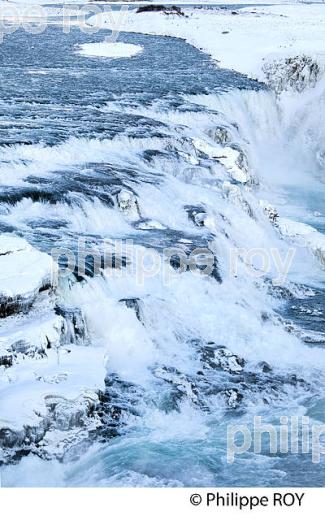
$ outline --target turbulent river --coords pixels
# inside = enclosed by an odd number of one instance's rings
[[[42,355],[15,354],[12,367],[1,367],[1,399],[11,399],[14,410],[16,389],[32,398],[34,387],[47,402],[48,419],[42,433],[26,440],[7,434],[1,437],[5,457],[1,472],[2,486],[186,486],[325,485],[323,462],[313,463],[310,450],[302,453],[300,437],[296,449],[270,453],[267,435],[259,448],[252,443],[232,461],[226,460],[230,426],[242,425],[251,432],[256,415],[280,433],[280,418],[304,417],[317,426],[325,421],[324,403],[325,359],[323,280],[324,251],[312,241],[299,241],[299,233],[285,233],[285,219],[312,226],[320,241],[324,230],[323,197],[324,137],[313,101],[303,94],[303,102],[284,113],[273,91],[235,72],[221,69],[207,56],[179,39],[121,33],[118,41],[142,46],[142,52],[131,58],[115,59],[91,58],[77,54],[79,44],[104,40],[105,31],[89,36],[75,28],[65,35],[59,27],[51,26],[40,36],[18,31],[6,36],[0,48],[0,232],[17,235],[45,254],[61,248],[80,257],[80,238],[87,249],[85,275],[73,271],[23,314],[2,317],[0,333],[2,348],[9,348],[10,334],[23,323],[36,332],[46,312],[60,317],[66,324],[57,344],[48,338]],[[89,360],[99,357],[105,372],[103,378],[94,372],[92,392],[98,392],[97,403],[84,414],[69,396],[69,406],[57,406],[71,377],[68,356],[84,357]],[[150,248],[162,259],[165,249],[175,248],[167,267],[143,278],[127,268],[135,250],[143,258]],[[249,269],[245,251],[254,251],[261,260],[261,249],[284,258],[293,247],[295,252],[289,271],[278,283],[278,256],[273,255],[266,271],[261,277],[258,263]],[[200,247],[214,255],[210,274],[180,268],[179,252],[187,256]],[[44,387],[41,372],[55,350],[58,365]],[[114,250],[114,265],[109,268],[102,263],[103,243]],[[76,375],[82,395],[84,373],[97,367],[86,361]],[[319,84],[314,97],[324,115],[324,89]],[[94,250],[100,256],[99,270],[95,271]],[[19,370],[27,362],[32,377]],[[67,259],[59,258],[63,270]],[[306,434],[312,444],[312,431]]]

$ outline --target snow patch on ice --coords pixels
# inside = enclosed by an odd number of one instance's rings
[[[128,58],[136,55],[143,51],[143,47],[141,46],[132,44],[128,44],[121,42],[107,42],[103,41],[105,42],[87,43],[83,44],[79,46],[77,52],[84,56],[95,57],[118,58]]]

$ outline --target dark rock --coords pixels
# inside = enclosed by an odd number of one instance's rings
[[[214,370],[219,369],[223,370],[232,374],[242,373],[246,361],[233,353],[225,347],[214,344],[208,344],[202,348],[201,353],[201,358],[204,367],[209,368]]]
[[[126,419],[127,415],[139,416],[141,405],[144,399],[144,392],[141,387],[132,383],[122,380],[116,373],[110,373],[105,380],[105,392],[98,392],[99,400],[99,404],[95,411],[96,416],[100,419],[101,425],[98,430],[98,433],[106,438],[118,435],[126,425]]]
[[[228,128],[223,126],[216,126],[218,127],[211,128],[207,131],[207,135],[214,141],[219,144],[224,146],[225,145],[229,144],[233,139],[231,134]],[[230,31],[226,31],[222,34],[228,33]]]
[[[163,151],[159,150],[152,149],[148,149],[142,152],[142,154],[143,158],[146,162],[151,163],[156,159],[159,158],[169,158],[169,154]]]
[[[32,358],[36,356],[42,357],[46,357],[46,353],[43,347],[39,346],[35,346],[23,340],[21,340],[14,342],[10,347],[10,351],[16,358],[18,353],[28,357]]]
[[[26,312],[31,306],[35,298],[25,298],[18,296],[14,298],[4,296],[0,294],[0,318],[4,318],[17,313],[22,312]]]
[[[298,56],[283,58],[270,62],[264,64],[263,69],[267,83],[274,89],[277,94],[281,93],[282,91],[291,90],[301,93],[307,88],[314,87],[316,84],[321,74],[321,68],[316,60],[309,56],[303,55],[298,55]]]
[[[244,398],[244,395],[235,388],[231,388],[224,391],[221,393],[225,396],[228,407],[232,409],[237,409],[241,404]]]
[[[171,6],[165,7],[167,6],[161,5],[152,4],[150,5],[141,6],[137,9],[136,13],[151,12],[162,12],[168,15],[173,14],[175,14],[179,16],[185,16],[184,12],[177,6]]]
[[[3,355],[1,356],[0,357],[0,366],[5,366],[3,367],[7,368],[11,366],[12,366],[13,362],[13,356],[9,355]]]
[[[9,428],[1,428],[0,431],[0,445],[4,448],[12,448],[15,446],[21,446],[23,443],[25,436],[23,430],[22,432],[18,432],[14,431]]]
[[[9,428],[0,428],[0,445],[4,450],[9,448],[10,452],[9,454],[2,453],[3,456],[9,456],[9,459],[17,458],[19,450],[23,450],[23,455],[28,454],[31,450],[31,445],[34,444],[42,439],[49,428],[50,423],[47,419],[43,419],[38,426],[24,426],[22,430],[16,431]],[[28,451],[24,454],[24,450]]]
[[[57,304],[55,307],[56,314],[62,316],[65,320],[66,327],[63,333],[64,338],[64,342],[69,343],[83,344],[88,341],[88,333],[86,324],[84,318],[80,309],[76,308],[68,307],[62,304]]]
[[[137,318],[139,321],[143,323],[143,319],[140,307],[140,299],[138,298],[124,298],[118,301],[126,305],[126,307],[134,310]]]
[[[155,377],[171,385],[172,386],[172,390],[169,396],[174,404],[174,409],[178,409],[178,405],[180,400],[187,398],[191,400],[195,405],[200,405],[200,401],[198,397],[199,392],[195,381],[189,376],[184,374],[174,367],[159,366],[153,368],[153,373]]]
[[[186,209],[189,219],[198,227],[203,227],[204,225],[204,220],[206,216],[206,214],[205,209],[201,206],[185,206],[185,211]]]
[[[260,370],[264,373],[268,373],[272,372],[272,368],[267,362],[263,361],[257,365]]]

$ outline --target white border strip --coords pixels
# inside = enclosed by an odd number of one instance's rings
[[[306,488],[237,488],[233,489],[225,488],[214,489],[202,488],[194,489],[190,488],[180,489],[131,489],[127,488],[91,489],[2,489],[0,491],[0,505],[2,518],[20,518],[38,520],[49,520],[68,519],[89,520],[138,518],[142,520],[157,518],[172,520],[178,517],[188,520],[205,518],[240,519],[281,518],[306,519],[308,514],[312,515],[313,520],[323,518],[324,489]],[[223,496],[230,494],[240,496],[264,498],[264,505],[258,505],[251,509],[247,506],[241,510],[236,506],[217,506],[214,500],[208,507],[205,500],[210,492],[209,498],[218,493]],[[288,505],[274,504],[274,495],[286,498]],[[196,506],[191,504],[190,497],[194,495],[202,497],[202,503]],[[292,506],[290,496],[303,495],[300,506],[296,498]]]

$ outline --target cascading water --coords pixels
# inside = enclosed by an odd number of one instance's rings
[[[18,67],[4,70],[8,83],[24,71],[27,85],[20,84],[14,94],[2,96],[4,118],[11,118],[1,135],[1,230],[19,235],[46,254],[61,246],[77,253],[79,238],[100,252],[104,238],[116,254],[118,264],[94,274],[91,263],[85,276],[65,278],[45,302],[50,313],[63,319],[63,331],[56,345],[58,364],[50,378],[44,375],[44,362],[33,359],[31,369],[39,384],[53,384],[42,389],[49,420],[35,440],[4,445],[6,466],[2,473],[2,485],[143,486],[266,485],[310,485],[321,480],[319,469],[307,455],[270,456],[264,446],[261,454],[250,450],[231,465],[226,462],[227,426],[234,424],[251,424],[255,415],[275,424],[281,415],[306,415],[313,421],[323,421],[322,402],[325,357],[319,324],[325,320],[321,303],[322,254],[284,234],[283,217],[314,225],[321,232],[321,216],[304,195],[322,189],[323,137],[313,105],[317,92],[317,107],[323,108],[323,89],[320,81],[310,99],[308,90],[297,99],[288,95],[285,103],[265,88],[233,72],[218,69],[200,52],[178,40],[136,35],[122,35],[123,41],[143,45],[144,53],[129,60],[100,62],[73,54],[74,45],[89,40],[78,31],[62,36],[62,54],[41,45],[60,35],[54,27],[36,41],[28,63],[19,62],[17,45],[30,34],[14,33],[3,45]],[[115,251],[116,240],[129,241],[130,262],[138,252],[144,256],[150,247],[162,258],[164,248],[177,248],[187,254],[197,248],[208,248],[216,261],[208,276],[188,269],[181,273],[172,262],[139,281],[138,272],[130,270],[120,251]],[[272,261],[266,274],[259,275],[259,265],[247,266],[240,250],[276,250],[283,260],[294,243],[296,251],[288,273],[277,283],[279,265]],[[3,369],[1,385],[14,396],[17,380],[30,389],[34,383],[14,368],[27,360],[17,354],[13,367]],[[18,327],[15,316],[3,319],[1,335],[5,349],[12,345],[10,330]],[[81,398],[71,395],[66,403],[61,385],[79,377]],[[34,330],[46,312],[35,302],[33,314],[25,318]],[[84,374],[87,390],[97,391],[94,405],[84,410]],[[51,357],[55,340],[46,332],[45,359]],[[298,313],[302,306],[311,312],[307,330]],[[297,186],[301,190],[291,205],[288,201]],[[78,360],[78,372],[72,376],[72,364]],[[99,375],[94,372],[99,358],[102,371]],[[269,218],[272,206],[279,215]]]

